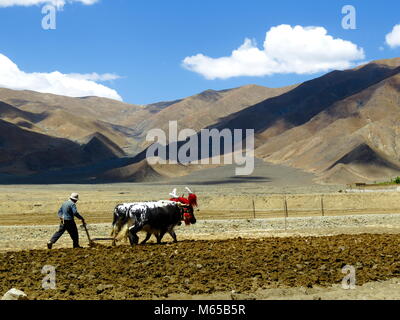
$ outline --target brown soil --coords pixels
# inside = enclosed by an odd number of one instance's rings
[[[341,270],[346,265],[353,265],[357,271],[357,286],[371,281],[386,280],[400,276],[400,263],[398,259],[400,252],[400,235],[364,235],[344,235],[329,237],[304,237],[249,239],[234,239],[222,241],[186,241],[176,244],[139,246],[135,247],[121,246],[115,248],[99,246],[86,249],[37,250],[0,253],[0,292],[5,292],[13,287],[23,290],[33,299],[161,299],[178,294],[191,295],[212,294],[234,290],[236,294],[255,292],[262,289],[296,287],[330,287],[335,284],[340,284],[344,276]],[[46,265],[54,265],[57,271],[57,290],[46,290],[41,287],[43,276],[41,269]]]

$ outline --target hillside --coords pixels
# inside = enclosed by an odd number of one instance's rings
[[[184,175],[192,171],[180,166],[164,168],[163,166],[151,167],[142,162],[143,157],[134,157],[146,148],[145,138],[149,129],[160,127],[167,129],[169,120],[177,120],[180,124],[199,130],[209,124],[218,122],[219,118],[247,107],[266,98],[286,91],[291,88],[273,89],[256,86],[248,86],[219,92],[210,90],[195,96],[180,100],[155,103],[147,106],[131,105],[108,99],[93,97],[73,98],[27,91],[19,91],[7,89],[0,89],[0,119],[4,120],[3,126],[10,125],[16,133],[11,139],[18,142],[18,149],[9,145],[2,147],[4,161],[0,162],[0,172],[22,175],[33,175],[36,180],[42,175],[48,177],[53,175],[55,180],[65,176],[73,180],[75,175],[83,181],[102,177],[119,181],[146,180],[150,177],[166,177],[177,174]],[[47,147],[54,141],[63,142],[54,152],[49,152]],[[113,163],[114,159],[123,158],[129,155],[131,158]],[[27,165],[26,154],[29,154],[29,162],[36,165]],[[128,164],[127,168],[120,168],[120,164]],[[64,159],[70,154],[70,159]],[[53,170],[51,174],[45,172]],[[36,139],[39,143],[34,145]],[[9,161],[14,163],[11,167]]]
[[[215,166],[161,165],[149,165],[145,159],[145,152],[148,144],[145,140],[147,132],[155,127],[168,132],[169,121],[178,121],[179,129],[190,128],[199,132],[202,128],[235,129],[256,129],[256,156],[271,165],[283,165],[314,174],[317,183],[327,184],[380,181],[400,174],[400,58],[376,61],[350,70],[331,72],[323,76],[298,85],[274,89],[252,85],[221,91],[208,90],[196,95],[175,101],[160,102],[144,106],[131,105],[112,100],[94,97],[72,98],[26,91],[0,89],[0,174],[31,175],[36,181],[46,176],[46,181],[131,181],[157,181],[186,176],[200,176],[212,168],[213,175],[227,170]],[[265,177],[251,177],[262,181]]]
[[[126,127],[122,124],[127,117],[127,114],[132,115],[137,113],[145,117],[151,113],[142,106],[132,105],[109,99],[94,97],[74,98],[28,91],[22,91],[0,88],[0,102],[13,108],[18,114],[10,118],[1,117],[3,119],[36,132],[51,136],[69,139],[78,143],[87,136],[98,132],[105,136],[124,149],[126,153],[134,154],[139,151],[137,148],[138,142],[135,138],[136,132],[133,128]],[[2,112],[0,108],[0,116]]]
[[[145,134],[149,130],[153,128],[159,128],[169,133],[169,121],[177,121],[179,130],[189,128],[198,131],[217,123],[223,118],[230,115],[247,108],[266,99],[280,95],[293,89],[295,86],[280,88],[270,88],[252,85],[221,91],[208,90],[201,93],[172,103],[168,105],[151,117],[141,123],[137,128]],[[163,106],[167,105],[164,102]]]
[[[0,172],[10,174],[28,174],[43,170],[50,170],[54,168],[59,168],[76,166],[88,162],[86,156],[81,150],[79,145],[69,140],[51,137],[24,129],[6,121],[0,120]]]
[[[83,147],[83,151],[90,155],[93,162],[97,161],[123,157],[127,154],[115,143],[100,133],[96,132],[95,134],[92,134],[86,137],[84,146]]]
[[[335,71],[297,86],[288,91],[231,114],[212,126],[219,129],[254,129],[256,133],[256,156],[270,163],[281,164],[307,171],[316,175],[315,181],[322,183],[344,183],[380,181],[400,174],[399,134],[400,106],[400,58],[373,62],[347,71]],[[205,97],[210,103],[221,98],[214,93],[207,92]]]
[[[0,100],[21,110],[36,113],[51,113],[56,110],[61,110],[76,116],[88,118],[94,120],[99,120],[115,124],[122,124],[127,113],[134,113],[143,111],[144,106],[133,105],[105,98],[93,97],[89,97],[75,98],[57,95],[24,90],[23,91],[0,88]]]
[[[347,94],[343,98],[326,105],[323,110],[302,118],[294,118],[300,112],[290,113],[277,119],[274,124],[259,131],[259,146],[255,154],[269,162],[289,165],[296,168],[300,168],[319,175],[318,181],[328,183],[337,182],[348,183],[356,181],[367,182],[386,179],[400,173],[399,139],[400,101],[400,79],[399,70],[400,60],[397,59],[386,64],[371,64],[352,72],[361,72],[360,76],[365,79],[365,71],[373,70],[373,76],[369,78],[372,85],[359,87],[355,92],[348,91],[347,81],[342,84]],[[287,129],[279,132],[276,127]]]

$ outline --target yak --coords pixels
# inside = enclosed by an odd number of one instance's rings
[[[174,228],[179,225],[184,221],[187,225],[196,223],[196,219],[193,212],[187,214],[187,205],[176,201],[159,201],[157,202],[146,202],[121,204],[117,206],[114,211],[113,227],[112,234],[114,240],[113,244],[115,245],[117,241],[124,237],[128,237],[129,241],[132,246],[139,243],[138,232],[143,231],[147,233],[146,237],[142,243],[145,244],[150,238],[153,233],[156,237],[159,245],[167,232],[168,232],[176,243],[177,237]]]

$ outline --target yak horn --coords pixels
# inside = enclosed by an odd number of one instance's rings
[[[178,198],[177,191],[176,187],[172,192],[171,194],[170,192],[170,196],[175,197],[173,198]]]
[[[191,194],[193,194],[193,192],[187,187],[184,188]]]

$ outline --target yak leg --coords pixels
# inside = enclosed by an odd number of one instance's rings
[[[173,230],[169,230],[168,232],[173,239],[175,244],[176,243],[178,242],[176,234],[174,230],[172,229]]]
[[[113,228],[111,234],[112,239],[113,237],[112,245],[113,247],[117,245],[116,243],[117,241],[117,235],[116,226],[113,226]]]
[[[137,245],[139,242],[139,238],[137,235],[137,233],[144,227],[140,224],[137,224],[130,228],[129,227],[129,231],[128,235],[131,246]]]
[[[157,240],[157,244],[161,244],[161,240],[162,240],[166,233],[166,232],[167,231],[163,230],[157,235],[156,236]]]
[[[142,245],[146,244],[149,239],[150,239],[152,234],[148,232],[147,233],[146,237],[141,243]]]
[[[131,246],[137,245],[139,242],[139,238],[135,233],[131,232],[130,231],[129,235],[128,235]]]

